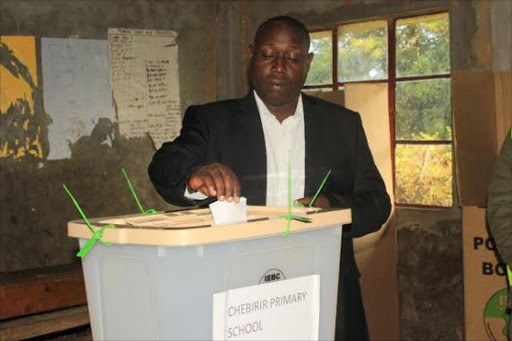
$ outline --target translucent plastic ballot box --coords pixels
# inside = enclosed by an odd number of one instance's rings
[[[94,340],[334,340],[337,293],[342,226],[351,222],[351,211],[347,209],[328,209],[294,208],[293,215],[311,218],[309,222],[286,219],[287,208],[247,206],[247,222],[215,226],[209,209],[199,209],[92,219],[90,223],[95,231],[106,225],[112,224],[82,260],[92,333]],[[93,234],[83,220],[68,222],[68,236],[78,238],[82,249]]]

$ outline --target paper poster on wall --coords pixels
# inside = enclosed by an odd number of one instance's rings
[[[103,118],[108,119],[111,123],[115,121],[115,117],[109,78],[108,45],[106,40],[97,40],[54,38],[41,38],[41,50],[43,85],[43,94],[45,111],[52,117],[53,121],[48,128],[50,147],[48,158],[51,160],[69,158],[71,154],[71,145],[84,135],[90,135],[95,125]],[[103,142],[111,146],[111,137]],[[106,119],[100,122],[108,122]]]
[[[116,107],[120,133],[127,138],[140,137],[149,134],[158,149],[163,142],[172,140],[178,135],[181,128],[181,115],[179,93],[178,56],[177,33],[169,30],[149,30],[110,28],[108,32],[109,50],[111,65],[111,81]]]
[[[44,114],[36,107],[35,102],[39,92],[36,59],[35,37],[29,36],[0,36],[0,45],[1,62],[0,67],[0,158],[18,158],[26,156],[42,160],[43,154],[41,143],[41,127],[45,124]]]
[[[320,289],[320,275],[311,275],[292,279],[230,290],[215,294],[213,298],[213,340],[318,340],[319,335]]]

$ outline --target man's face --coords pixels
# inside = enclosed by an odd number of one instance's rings
[[[268,105],[275,107],[280,107],[284,105],[296,102],[306,78],[313,55],[308,53],[307,48],[307,43],[301,33],[294,29],[283,23],[277,23],[272,26],[265,29],[255,43],[249,50],[250,60],[249,74],[252,85],[261,99]]]

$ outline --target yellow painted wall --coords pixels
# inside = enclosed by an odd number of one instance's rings
[[[36,52],[35,37],[29,36],[0,36],[0,43],[11,51],[13,58],[7,58],[6,62],[9,62],[9,69],[3,65],[0,66],[0,111],[3,119],[7,117],[9,108],[18,104],[24,100],[28,103],[28,107],[26,111],[16,114],[24,117],[12,117],[1,121],[10,125],[8,128],[9,132],[1,136],[0,145],[0,158],[18,158],[28,154],[38,158],[43,158],[40,140],[40,127],[31,126],[31,121],[35,113],[35,108],[33,92],[38,85],[36,58]],[[30,76],[32,83],[25,77],[20,76],[25,72]],[[15,57],[21,64],[13,62]]]

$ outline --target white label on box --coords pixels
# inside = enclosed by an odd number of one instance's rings
[[[311,275],[303,277],[230,290],[213,295],[213,340],[318,340],[319,330],[319,315],[320,275]]]

